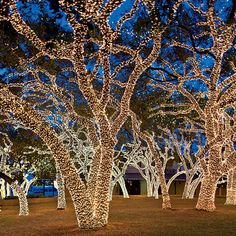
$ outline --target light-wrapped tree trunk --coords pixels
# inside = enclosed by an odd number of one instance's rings
[[[2,179],[0,179],[0,196],[3,200],[6,196],[5,185],[5,181]]]
[[[186,173],[185,171],[180,171],[180,173],[177,169],[177,173],[170,178],[167,184],[167,190],[169,191],[171,185],[175,179],[179,176],[183,174],[187,174]]]
[[[6,196],[11,196],[11,190],[10,183],[9,185],[6,181]]]
[[[26,194],[16,182],[14,182],[10,185],[13,190],[15,190],[18,197],[19,201],[20,208],[19,213],[20,216],[25,216],[29,215],[29,211],[27,198]]]
[[[103,141],[102,139],[102,150],[101,161],[99,169],[98,168],[97,178],[96,183],[97,181],[95,192],[94,202],[93,204],[95,205],[94,212],[96,223],[100,227],[105,225],[108,223],[109,205],[109,194],[110,184],[112,176],[112,169],[113,163],[114,151],[112,143],[112,138],[113,137],[109,136]]]
[[[57,200],[58,200],[57,209],[60,210],[64,210],[66,208],[66,204],[65,187],[64,179],[63,177],[60,170],[59,171],[59,167],[57,167],[56,170],[56,174],[57,190],[58,195]]]
[[[227,181],[227,187],[226,200],[225,204],[228,205],[236,205],[236,168],[233,169],[232,169],[228,172]]]
[[[126,186],[125,182],[124,177],[120,177],[118,180],[118,182],[121,188],[123,195],[124,198],[129,198],[129,196]]]
[[[19,201],[20,208],[19,213],[20,216],[25,216],[29,214],[29,211],[27,198],[25,193],[17,183],[9,176],[2,172],[0,172],[0,178],[4,179],[4,180],[12,189],[12,190],[16,191]]]
[[[188,191],[189,183],[188,185],[189,179],[186,175],[186,179],[183,192],[182,195],[182,199],[187,199],[188,197]]]
[[[196,190],[200,183],[202,178],[202,173],[200,172],[199,171],[198,167],[195,164],[195,167],[191,170],[189,175],[186,178],[186,180],[182,197],[184,199],[193,199],[195,194]],[[196,174],[198,175],[194,180],[194,178]],[[196,166],[197,168],[195,168]]]
[[[153,196],[155,199],[159,199],[159,195],[158,190],[160,186],[160,182],[158,180],[157,183],[154,185]]]
[[[201,182],[201,177],[198,178],[191,182],[188,189],[187,198],[192,199],[193,199],[197,188]]]
[[[109,201],[113,200],[112,199],[113,191],[116,184],[118,183],[120,187],[124,198],[129,198],[129,196],[126,186],[125,181],[123,176],[120,176],[114,183],[112,180],[110,186]]]
[[[197,204],[195,209],[209,211],[214,211],[215,209],[215,195],[218,179],[213,176],[206,176],[202,179],[200,191]]]
[[[153,159],[154,159],[156,168],[160,182],[161,189],[162,195],[162,200],[163,200],[162,204],[162,208],[165,209],[171,209],[171,203],[165,178],[165,175],[161,160],[160,159],[160,155],[156,148],[155,143],[155,142],[151,136],[149,134],[141,132],[140,129],[140,124],[137,119],[136,114],[135,114],[132,112],[130,112],[132,123],[133,129],[136,134],[142,139],[146,142],[151,154]]]

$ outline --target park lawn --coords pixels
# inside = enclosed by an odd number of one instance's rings
[[[97,230],[79,230],[77,226],[75,217],[71,201],[69,199],[68,208],[64,211],[60,210],[56,210],[56,198],[45,198],[29,199],[30,215],[25,217],[18,217],[18,204],[17,200],[1,200],[0,203],[2,210],[0,213],[0,235],[24,236],[33,235],[37,236],[42,235],[42,236],[65,235],[71,236],[76,235],[82,236],[87,235],[111,235],[144,236],[148,235],[159,236],[171,235],[188,236],[194,235],[215,236],[231,236],[236,235],[236,206],[224,206],[225,198],[216,198],[217,211],[210,213],[195,210],[196,199],[192,200],[182,200],[180,197],[172,196],[172,200],[173,210],[161,210],[161,200],[156,200],[152,198],[148,198],[143,196],[131,196],[130,199],[124,199],[120,196],[115,196],[111,204],[109,222],[108,226]]]

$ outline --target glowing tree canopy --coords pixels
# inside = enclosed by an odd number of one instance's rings
[[[139,130],[139,122],[135,114],[130,109],[130,102],[136,83],[146,69],[150,67],[158,56],[161,48],[162,36],[170,22],[175,17],[175,13],[182,1],[177,1],[172,7],[166,24],[160,24],[160,16],[154,1],[146,0],[142,1],[136,0],[125,13],[123,13],[116,23],[108,21],[124,1],[63,1],[59,1],[58,9],[62,14],[68,27],[63,38],[63,32],[59,38],[45,38],[30,25],[30,17],[24,9],[28,2],[12,1],[3,1],[1,3],[1,15],[0,20],[9,25],[16,36],[13,48],[23,42],[23,50],[13,66],[7,61],[6,67],[13,67],[13,73],[7,76],[7,81],[11,80],[13,74],[18,73],[18,79],[28,77],[27,82],[23,80],[2,85],[0,98],[1,110],[6,113],[11,113],[16,120],[20,120],[24,125],[39,135],[49,148],[64,178],[73,200],[78,221],[80,228],[91,228],[103,226],[107,224],[109,208],[109,190],[113,164],[114,148],[117,142],[116,136],[127,119],[131,117],[135,133],[148,144],[150,152],[156,163],[157,172],[159,176],[163,200],[163,208],[171,208],[161,161],[152,138]],[[79,90],[89,109],[87,109],[93,119],[84,124],[89,129],[95,152],[90,169],[89,177],[87,181],[81,179],[69,155],[69,151],[61,138],[50,124],[48,117],[44,117],[33,101],[24,102],[25,97],[30,94],[24,92],[28,85],[33,92],[37,83],[36,93],[59,100],[63,104],[64,110],[72,119],[78,122],[85,121],[76,112],[74,98],[74,94],[61,87],[56,75],[61,72],[65,72],[66,77],[73,86]],[[139,37],[134,32],[126,30],[127,24],[133,24],[142,10],[150,23],[145,27],[144,32]],[[60,63],[65,65],[55,73],[50,66],[46,70],[43,65],[44,62]],[[119,75],[131,66],[131,71],[126,76],[125,80],[121,81]],[[120,109],[114,114],[108,109],[112,104],[117,104]],[[130,47],[126,41],[133,38],[137,42],[137,47]],[[39,19],[43,24],[44,17]],[[49,93],[43,94],[46,89]],[[121,91],[116,95],[115,91]]]
[[[209,0],[206,4],[194,5],[194,1],[180,0],[169,3],[166,9],[164,2],[151,0],[136,0],[132,1],[114,0],[105,1],[101,0],[93,1],[59,0],[54,8],[46,1],[38,1],[1,0],[0,5],[0,22],[9,30],[1,39],[3,43],[1,49],[2,55],[10,54],[14,60],[3,60],[3,65],[7,72],[5,76],[1,76],[2,81],[0,89],[0,109],[3,114],[27,127],[40,136],[50,150],[55,161],[58,172],[64,179],[73,201],[79,226],[83,228],[92,228],[105,226],[108,222],[109,200],[115,150],[118,140],[117,136],[125,123],[130,122],[135,137],[145,143],[146,150],[154,164],[156,176],[160,184],[164,209],[172,208],[164,172],[166,157],[162,159],[154,137],[143,129],[140,116],[131,109],[132,98],[135,94],[138,82],[146,76],[150,79],[146,86],[156,92],[165,91],[172,103],[158,105],[151,110],[160,114],[182,115],[188,122],[192,129],[201,130],[206,138],[206,146],[198,153],[196,165],[200,167],[202,175],[200,193],[196,209],[211,211],[215,209],[214,201],[216,186],[220,177],[228,172],[236,166],[234,143],[235,119],[235,66],[228,58],[235,50],[235,16],[230,16],[230,20],[223,19],[215,10],[214,1]],[[80,141],[71,127],[73,122],[83,128],[90,143],[85,156],[77,169],[74,157],[70,152],[74,150],[79,162],[82,156],[81,151],[85,150],[85,141],[81,146],[84,150],[79,150]],[[32,19],[32,13],[28,11],[30,4],[36,4],[41,12],[35,23]],[[48,33],[41,25],[46,26],[48,19],[56,31]],[[229,72],[222,71],[226,63],[229,68]],[[143,20],[147,24],[139,25],[139,20]],[[182,55],[180,60],[177,55]]]
[[[175,37],[171,39],[170,46],[172,48],[171,52],[174,53],[179,50],[185,52],[186,56],[186,60],[180,59],[177,64],[171,60],[161,60],[159,70],[160,81],[152,80],[153,87],[161,89],[169,93],[174,101],[171,107],[169,104],[162,104],[156,107],[157,113],[177,115],[181,115],[190,121],[186,115],[188,114],[196,118],[189,122],[192,129],[204,130],[207,143],[203,149],[197,155],[203,175],[202,179],[200,192],[196,208],[200,210],[213,211],[215,208],[214,200],[217,183],[220,177],[230,171],[236,164],[236,152],[234,147],[235,137],[235,112],[236,74],[234,58],[235,52],[235,36],[236,34],[235,13],[225,18],[225,13],[217,10],[214,1],[209,1],[205,4],[198,6],[187,0],[184,10],[187,21],[184,22],[177,18]],[[186,38],[180,36],[184,34]],[[168,111],[164,108],[169,107]]]

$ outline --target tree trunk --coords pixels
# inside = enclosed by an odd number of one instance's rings
[[[200,177],[198,177],[198,178],[192,181],[192,183],[190,183],[188,191],[188,195],[186,196],[190,199],[193,199],[197,188],[200,183],[202,178]]]
[[[90,198],[92,203],[94,202],[96,189],[98,173],[99,167],[100,169],[101,157],[101,148],[99,147],[97,147],[95,154],[93,158],[93,160],[90,167],[89,174],[89,180],[87,184],[87,190],[90,194]],[[93,213],[95,210],[96,209],[93,209]],[[94,208],[94,203],[93,206]]]
[[[60,210],[64,210],[66,208],[66,204],[65,189],[64,179],[59,169],[59,167],[56,167],[56,176],[57,188],[58,196],[57,198],[58,202],[57,209]]]
[[[102,154],[101,160],[100,167],[98,171],[96,187],[95,194],[94,203],[94,216],[96,227],[102,227],[106,225],[108,223],[109,207],[110,184],[112,175],[112,171],[114,151],[113,146],[111,147],[108,145],[104,143],[104,145],[102,145],[102,150],[101,154]]]
[[[15,190],[18,196],[20,208],[19,213],[20,216],[25,216],[29,215],[29,211],[27,198],[25,193],[16,182],[14,182],[10,185],[13,190]]]
[[[179,176],[183,174],[186,174],[186,171],[180,171],[182,172],[178,172],[172,176],[169,180],[167,184],[167,191],[169,192],[170,187],[174,180]]]
[[[153,195],[152,185],[150,180],[147,176],[146,180],[147,188],[147,197],[152,197]]]
[[[171,209],[171,203],[166,182],[164,169],[163,169],[161,160],[160,159],[159,153],[157,152],[155,147],[154,142],[150,137],[147,137],[146,140],[150,149],[150,150],[153,155],[154,159],[156,163],[157,172],[159,179],[161,188],[162,200],[162,208],[165,209]]]
[[[121,188],[123,195],[124,198],[129,198],[129,195],[125,184],[124,177],[123,176],[119,178],[118,181],[119,184]]]
[[[159,173],[160,182],[162,197],[163,202],[162,203],[162,208],[165,209],[171,209],[171,203],[170,198],[167,187],[166,183],[165,176],[164,172],[161,166],[161,161],[160,164],[159,171],[158,175]]]
[[[11,196],[11,190],[10,183],[9,185],[6,181],[6,196]]]
[[[27,198],[25,193],[17,183],[9,176],[2,172],[0,172],[0,178],[4,179],[4,180],[12,189],[16,191],[19,201],[20,208],[19,213],[20,216],[25,216],[29,214],[29,211]]]
[[[113,193],[114,187],[117,182],[115,183],[112,181],[111,180],[109,191],[109,201],[112,201],[113,197]]]
[[[191,178],[190,179],[187,173],[186,175],[186,181],[184,187],[183,194],[182,195],[182,199],[187,199],[188,197],[189,190],[190,186],[190,182]]]
[[[162,162],[160,158],[160,154],[158,152],[156,148],[155,142],[151,136],[145,133],[142,133],[140,130],[139,123],[135,114],[133,112],[131,116],[134,131],[140,136],[140,138],[144,140],[147,144],[151,154],[156,164],[156,168],[157,172],[160,182],[161,189],[162,195],[162,200],[163,200],[162,204],[162,208],[165,209],[171,209],[171,205],[170,196],[169,196],[166,182],[164,168],[163,170]]]
[[[215,195],[218,179],[217,177],[211,175],[207,175],[202,177],[204,178],[202,179],[200,191],[196,207],[196,209],[201,210],[210,211],[210,212],[215,210]]]
[[[228,205],[236,205],[236,168],[235,168],[231,170],[230,170],[227,177],[227,189],[226,200],[225,204]]]
[[[153,195],[155,199],[159,199],[159,195],[158,190],[160,186],[160,182],[158,180],[158,183],[157,181],[155,185],[154,183],[154,190]]]
[[[0,195],[3,200],[6,196],[5,182],[3,179],[0,179],[0,185],[1,189],[0,190]]]

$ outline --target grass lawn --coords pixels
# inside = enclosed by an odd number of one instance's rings
[[[111,204],[110,211],[109,224],[104,228],[97,230],[93,230],[86,231],[78,229],[71,201],[69,199],[68,208],[64,211],[60,211],[56,210],[56,198],[47,198],[29,199],[30,215],[26,217],[18,217],[18,204],[17,200],[1,200],[0,203],[2,211],[0,213],[0,236],[10,235],[14,236],[43,235],[41,236],[66,235],[70,236],[77,235],[81,236],[88,235],[114,235],[141,236],[152,235],[154,236],[163,235],[173,236],[171,235],[188,236],[194,235],[215,236],[219,235],[222,236],[236,236],[236,206],[224,206],[225,198],[217,198],[216,201],[217,210],[213,213],[202,212],[194,209],[196,203],[196,199],[192,200],[183,200],[179,197],[172,197],[173,210],[161,210],[161,200],[156,200],[152,198],[148,198],[141,196],[133,196],[129,199],[124,199],[120,196],[115,196]]]

